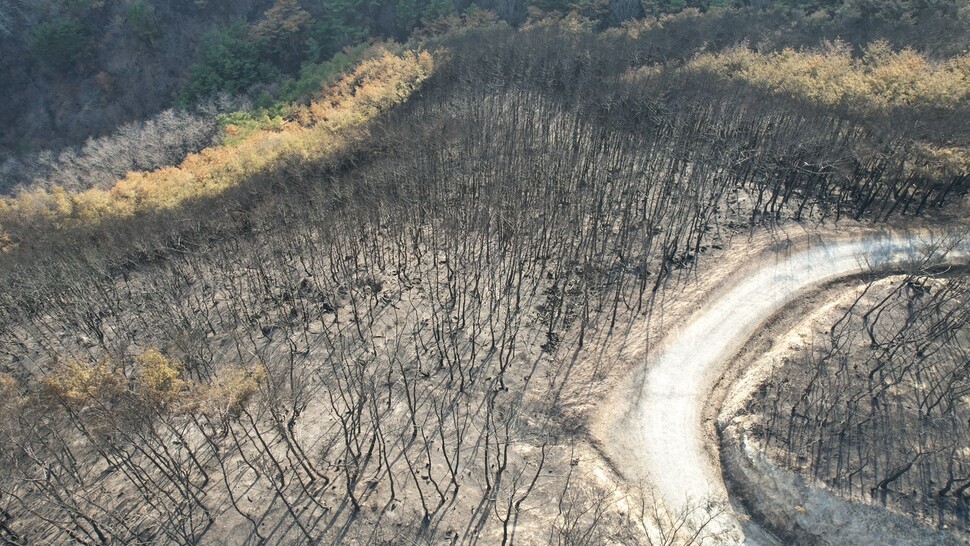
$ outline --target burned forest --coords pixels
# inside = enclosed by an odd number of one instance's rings
[[[839,239],[876,230],[947,230],[953,251],[918,272],[871,269],[843,283],[804,341],[754,387],[744,409],[760,450],[781,469],[842,499],[908,517],[959,541],[970,537],[969,289],[962,246],[970,172],[970,56],[932,34],[875,22],[853,38],[846,14],[827,23],[778,11],[696,8],[614,26],[596,23],[594,6],[540,13],[538,4],[519,22],[469,10],[428,16],[409,41],[346,49],[316,94],[283,104],[284,86],[259,85],[260,97],[206,98],[219,106],[171,111],[62,154],[28,155],[7,163],[0,217],[0,539],[7,544],[711,544],[740,542],[727,498],[670,499],[612,455],[600,414],[638,388],[666,339],[735,279],[790,237]],[[274,17],[309,20],[282,0],[251,27],[265,30]]]

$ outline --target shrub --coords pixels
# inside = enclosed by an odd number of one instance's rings
[[[107,360],[92,364],[72,360],[65,363],[59,363],[51,373],[43,377],[42,382],[47,391],[69,404],[81,407],[94,400],[107,401],[116,397],[124,388],[124,377],[114,369]]]
[[[18,388],[16,380],[10,374],[4,373],[0,373],[0,407],[4,407],[7,402],[11,402],[15,398],[19,396]]]
[[[187,384],[181,379],[183,367],[181,362],[166,357],[155,349],[148,349],[136,358],[139,368],[136,373],[136,383],[140,394],[148,401],[164,405],[173,402]]]
[[[325,4],[325,10],[323,14],[313,26],[305,43],[305,63],[315,63],[327,59],[343,48],[364,40],[368,35],[368,23],[364,15],[367,9],[365,3],[360,0],[334,0]]]
[[[360,61],[365,52],[369,50],[369,44],[361,44],[355,47],[347,49],[334,55],[330,60],[324,62],[304,64],[300,72],[299,78],[292,80],[288,80],[284,83],[280,98],[281,102],[294,102],[322,91],[325,85],[329,83],[356,63]]]
[[[87,30],[79,20],[71,18],[61,19],[42,24],[34,31],[32,42],[32,52],[41,61],[48,66],[63,70],[71,67],[88,57],[91,53],[92,47],[92,40]]]
[[[158,28],[151,10],[151,7],[143,2],[139,1],[132,4],[127,8],[126,17],[126,24],[131,31],[141,39],[147,41],[152,41],[158,32]]]
[[[267,370],[261,363],[249,367],[229,368],[217,377],[213,382],[201,385],[196,389],[197,405],[197,410],[204,414],[214,417],[225,419],[238,417],[247,402],[267,379]]]
[[[261,130],[276,131],[283,130],[283,121],[281,113],[278,108],[258,108],[250,111],[236,111],[217,115],[217,121],[223,133],[223,145],[232,146],[241,142],[254,133]]]
[[[303,55],[302,46],[306,39],[308,31],[314,23],[313,17],[294,0],[278,0],[250,30],[251,35],[258,43],[266,45],[265,53],[267,57],[272,59],[276,65],[289,72],[298,67]]]
[[[241,93],[258,83],[271,81],[279,77],[279,70],[273,65],[262,58],[263,43],[251,35],[243,25],[236,24],[217,35],[211,36],[202,51],[202,60],[190,68],[189,80],[179,97],[178,102],[183,105],[192,104],[203,98],[222,92]]]

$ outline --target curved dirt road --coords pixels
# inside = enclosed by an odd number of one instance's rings
[[[884,268],[911,263],[926,256],[928,248],[937,243],[930,234],[901,235],[870,235],[858,239],[816,243],[804,250],[768,255],[758,267],[721,292],[661,346],[655,357],[649,359],[643,389],[635,412],[640,428],[637,435],[642,450],[641,469],[657,494],[670,505],[679,506],[687,499],[727,499],[727,494],[716,456],[716,442],[702,427],[702,413],[716,382],[733,356],[765,321],[805,290],[839,278],[864,272],[871,268]],[[729,512],[713,522],[713,528],[730,532],[749,545],[774,542],[760,529]],[[946,256],[947,260],[966,255],[968,245],[962,244]]]

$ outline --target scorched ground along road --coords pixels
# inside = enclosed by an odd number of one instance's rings
[[[813,243],[805,250],[769,253],[761,256],[757,267],[717,294],[679,330],[668,336],[653,358],[649,358],[643,388],[629,425],[640,451],[641,473],[659,496],[672,506],[682,505],[686,499],[726,498],[727,493],[716,457],[717,447],[702,425],[702,414],[716,382],[739,349],[773,315],[808,289],[839,278],[879,269],[893,268],[921,259],[937,241],[928,233],[863,235],[855,239]],[[716,528],[727,528],[750,544],[771,541],[762,530],[749,523],[742,526],[737,514],[729,512],[714,522]],[[964,256],[967,245],[962,244],[946,253],[945,260],[952,260]]]

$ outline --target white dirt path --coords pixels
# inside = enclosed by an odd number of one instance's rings
[[[805,250],[769,254],[759,257],[761,264],[721,292],[690,318],[683,328],[669,336],[653,357],[649,358],[641,395],[636,405],[633,435],[640,450],[638,474],[644,476],[657,494],[670,505],[679,506],[687,499],[728,499],[718,460],[716,441],[702,423],[702,416],[715,385],[736,353],[763,323],[806,290],[839,278],[863,273],[871,269],[899,267],[922,259],[939,240],[927,232],[896,235],[867,235],[856,239],[814,243]],[[774,542],[769,536],[737,514],[729,511],[715,521],[715,529],[731,530],[739,542],[758,544]],[[969,244],[950,249],[946,259],[966,256]]]

